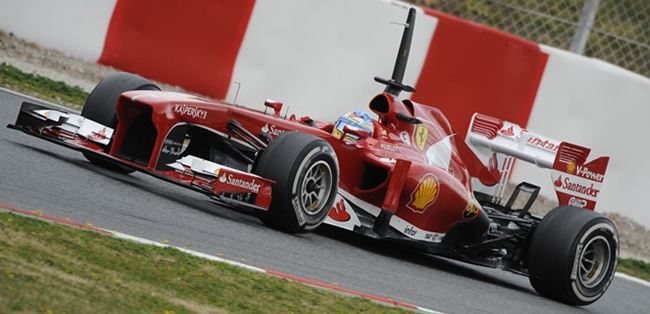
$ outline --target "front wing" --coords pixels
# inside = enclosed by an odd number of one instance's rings
[[[185,156],[168,165],[172,170],[165,171],[150,169],[140,164],[112,156],[105,152],[107,145],[110,145],[114,130],[108,127],[74,113],[26,102],[23,102],[15,124],[7,124],[7,127],[61,146],[81,152],[88,156],[117,165],[127,170],[138,171],[152,176],[207,195],[220,204],[266,211],[270,204],[272,193],[271,186],[274,182],[251,173],[244,172],[193,156]]]

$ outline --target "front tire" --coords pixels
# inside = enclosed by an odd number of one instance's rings
[[[153,90],[160,91],[159,87],[150,81],[137,75],[124,72],[116,72],[103,79],[93,90],[87,99],[81,112],[82,116],[106,126],[115,129],[118,123],[116,109],[116,104],[119,97],[123,92],[134,90]],[[87,160],[94,164],[106,169],[120,173],[130,173],[135,170],[125,168],[97,157],[91,154],[83,152],[83,154]],[[112,144],[112,140],[109,144],[104,147],[104,151],[108,153]]]
[[[268,146],[262,155],[255,169],[257,175],[276,181],[273,187],[272,200],[268,211],[259,211],[258,216],[264,224],[276,229],[292,233],[307,233],[317,228],[326,218],[332,206],[337,192],[339,176],[339,170],[337,158],[331,145],[324,140],[309,134],[296,132],[285,132],[276,137]]]
[[[605,292],[613,279],[617,266],[619,250],[619,242],[617,230],[613,223],[607,218],[590,210],[569,206],[560,206],[547,214],[537,228],[532,237],[527,258],[531,284],[537,292],[546,297],[572,305],[581,306],[590,304],[598,300]]]

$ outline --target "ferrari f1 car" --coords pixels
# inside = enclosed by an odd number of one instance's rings
[[[80,114],[23,102],[16,122],[8,127],[81,152],[91,163],[123,173],[138,171],[202,193],[225,205],[252,208],[265,225],[292,233],[308,233],[323,223],[375,238],[395,242],[446,257],[528,276],[534,289],[544,296],[573,305],[588,305],[599,299],[608,288],[616,269],[619,249],[617,231],[612,222],[594,211],[609,158],[602,157],[586,162],[591,149],[537,135],[509,122],[479,114],[473,115],[466,139],[461,139],[438,109],[399,98],[400,91],[415,92],[414,88],[402,83],[415,22],[415,9],[411,8],[408,15],[392,79],[376,77],[376,81],[386,85],[385,90],[370,100],[369,107],[376,119],[355,111],[333,123],[302,117],[281,117],[282,102],[266,101],[263,111],[180,93],[162,91],[150,81],[130,73],[115,73],[102,80],[90,94]],[[531,214],[529,210],[540,191],[539,187],[527,182],[519,183],[506,201],[504,190],[513,162],[517,159],[550,169],[560,205],[542,218]],[[522,196],[529,198],[521,208],[515,208],[515,200]]]

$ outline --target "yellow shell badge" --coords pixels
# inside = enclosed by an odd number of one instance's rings
[[[434,203],[437,198],[438,194],[439,188],[438,180],[436,176],[432,174],[426,174],[420,181],[415,189],[411,194],[410,201],[406,206],[412,210],[417,213],[423,213],[428,207]]]
[[[470,198],[462,214],[462,218],[468,220],[468,219],[472,219],[478,215],[479,211],[479,206],[476,201],[470,195]]]
[[[575,161],[571,160],[571,161],[567,163],[567,170],[569,173],[573,173],[576,167],[576,165]]]
[[[428,134],[428,129],[423,125],[418,125],[414,135],[414,141],[420,150],[424,150],[424,146],[426,142]]]

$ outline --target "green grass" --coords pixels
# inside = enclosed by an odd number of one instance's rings
[[[0,86],[9,89],[74,109],[80,110],[89,94],[77,86],[72,87],[60,81],[54,81],[46,77],[35,74],[25,73],[11,65],[3,62],[0,66]]]
[[[85,230],[6,212],[0,212],[0,308],[0,312],[89,313],[411,313],[406,309],[381,305],[363,298],[344,295],[233,266],[192,256],[176,249],[141,244]]]
[[[619,259],[619,263],[618,266],[617,271],[648,281],[650,281],[650,263],[646,263],[643,261],[627,258],[623,259]]]

